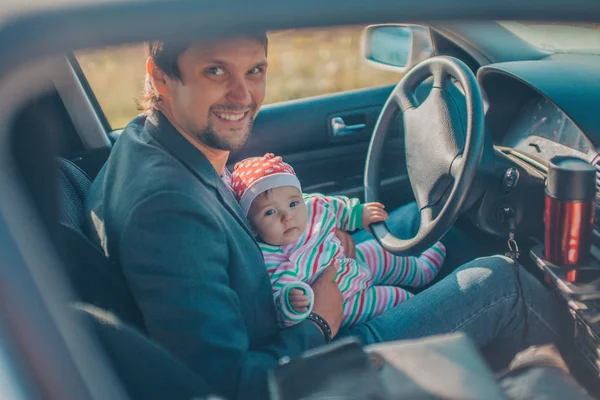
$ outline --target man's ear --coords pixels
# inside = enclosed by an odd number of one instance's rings
[[[153,88],[159,96],[164,97],[167,93],[169,89],[167,83],[167,77],[163,70],[156,66],[152,58],[148,57],[146,63],[146,69],[147,75],[151,82]]]

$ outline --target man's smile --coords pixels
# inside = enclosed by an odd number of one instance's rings
[[[227,112],[213,111],[213,114],[220,119],[226,121],[231,121],[236,122],[241,120],[245,118],[249,113],[249,111],[241,112]]]

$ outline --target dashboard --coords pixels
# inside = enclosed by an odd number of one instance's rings
[[[485,120],[490,140],[495,147],[496,158],[495,177],[486,177],[502,184],[487,186],[487,192],[477,208],[472,212],[472,220],[481,230],[499,236],[506,236],[506,227],[498,211],[508,207],[513,208],[520,237],[543,238],[543,211],[546,173],[549,162],[554,156],[574,156],[595,164],[600,176],[600,159],[596,146],[600,145],[600,113],[596,110],[600,102],[600,56],[592,61],[579,63],[551,59],[509,62],[486,65],[478,70],[477,78],[484,95],[486,110]],[[516,169],[518,183],[508,191],[504,186],[504,176],[511,169]],[[600,250],[600,205],[599,201],[594,241]]]
[[[528,101],[518,114],[504,136],[499,142],[500,146],[508,147],[537,157],[547,161],[556,155],[567,156],[573,156],[588,159],[588,155],[593,148],[593,144],[579,128],[553,103],[549,99],[542,96],[535,96],[534,99]]]
[[[511,148],[541,160],[547,161],[555,155],[569,155],[579,157],[592,162],[597,155],[596,146],[600,146],[600,114],[597,109],[600,104],[600,57],[596,56],[565,55],[552,55],[542,60],[531,60],[508,62],[487,65],[479,69],[477,77],[487,102],[486,124],[491,133],[494,145]]]

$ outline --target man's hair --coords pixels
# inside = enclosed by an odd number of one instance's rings
[[[191,41],[167,40],[145,41],[145,47],[146,57],[152,59],[156,67],[163,71],[170,78],[178,80],[182,82],[182,77],[178,62],[179,57],[194,43]],[[153,86],[149,74],[146,75],[144,87],[137,99],[138,110],[148,113],[160,103],[160,96]],[[268,40],[265,32],[259,32],[257,33],[247,33],[240,36],[253,38],[261,42],[265,47],[265,53],[267,52]]]

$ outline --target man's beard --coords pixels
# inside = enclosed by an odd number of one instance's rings
[[[250,106],[247,125],[241,132],[237,133],[230,132],[229,135],[221,135],[216,132],[210,121],[210,116],[213,112],[213,109],[209,110],[209,114],[208,123],[205,129],[196,133],[195,136],[203,143],[207,146],[215,149],[227,151],[236,151],[242,149],[247,142],[250,136],[255,116],[256,105],[254,104]],[[224,112],[239,112],[241,107],[236,106],[227,108],[219,107],[217,111]]]

